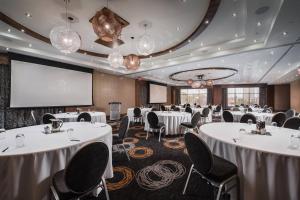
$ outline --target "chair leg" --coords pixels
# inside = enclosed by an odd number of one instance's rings
[[[216,200],[220,200],[222,192],[222,190],[225,184],[223,183],[221,183],[219,187],[217,195]]]
[[[102,182],[104,187],[106,198],[106,200],[110,200],[107,187],[106,183],[104,178],[102,176]]]
[[[159,136],[159,141],[158,139],[159,143],[161,139],[161,131],[160,129]]]
[[[148,140],[149,133],[149,129],[148,128],[147,133],[146,140]]]
[[[53,187],[51,184],[50,189],[55,200],[59,200],[59,197],[54,187]]]
[[[127,151],[123,143],[122,146],[126,155],[128,160],[130,161],[130,156],[129,156]]]
[[[186,181],[183,192],[182,193],[184,196],[186,192],[186,191],[189,181],[191,174],[193,170],[193,166],[195,165],[192,165],[191,167]]]

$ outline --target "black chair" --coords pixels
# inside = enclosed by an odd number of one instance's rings
[[[192,133],[186,133],[184,137],[186,146],[190,159],[193,163],[190,169],[185,185],[183,192],[183,196],[185,194],[189,181],[191,175],[194,171],[201,176],[205,180],[212,185],[218,189],[216,200],[220,200],[222,192],[226,193],[230,190],[235,186],[237,187],[237,197],[239,200],[239,179],[237,175],[237,166],[230,162],[220,157],[213,155],[206,143],[199,137]],[[228,183],[232,183],[231,187],[225,187]]]
[[[173,110],[177,112],[180,112],[180,108],[179,107],[175,107]]]
[[[99,142],[94,142],[84,146],[75,154],[67,165],[65,169],[57,172],[52,179],[52,184],[50,187],[52,194],[56,200],[82,199],[81,198],[91,194],[94,190],[100,187],[104,189],[106,195],[106,199],[109,200],[109,197],[105,181],[103,177],[108,161],[109,155],[109,150],[106,144]]]
[[[214,109],[214,113],[220,113],[221,111],[221,106],[219,105],[217,105],[215,111]]]
[[[282,112],[279,112],[275,114],[272,118],[272,122],[276,122],[278,127],[282,127],[286,119],[286,114]]]
[[[113,135],[113,145],[120,145],[122,147],[123,151],[124,153],[125,151],[128,160],[130,161],[130,158],[124,145],[123,141],[128,131],[129,127],[129,120],[128,116],[124,116],[121,121],[118,133],[117,135]]]
[[[185,108],[185,112],[191,113],[192,114],[193,113],[192,109],[188,106]]]
[[[136,122],[140,121],[141,125],[143,122],[143,117],[141,113],[141,109],[139,107],[135,107],[133,111],[134,117],[133,115],[134,122]]]
[[[201,108],[201,105],[197,105],[196,108]]]
[[[229,111],[225,111],[227,110],[223,111],[223,114],[222,115],[225,122],[233,122],[234,120],[232,113]]]
[[[248,107],[247,111],[248,109],[248,112],[253,112],[252,108],[250,107]]]
[[[83,121],[86,122],[91,122],[92,120],[92,118],[90,114],[86,112],[84,112],[80,114],[79,115],[77,118],[77,122]]]
[[[204,121],[202,122],[206,123],[206,118],[207,120],[210,110],[207,106],[207,108],[204,108],[202,111],[201,118],[201,122]]]
[[[160,111],[158,109],[153,107],[151,110],[152,111]]]
[[[171,107],[171,110],[175,110],[176,106],[175,105],[171,105],[170,109]]]
[[[165,129],[165,125],[164,124],[159,122],[158,116],[153,112],[149,112],[147,115],[147,119],[149,124],[149,127],[147,131],[147,135],[146,140],[147,140],[149,135],[149,131],[152,132],[159,131],[159,143],[161,139],[161,135]]]
[[[288,118],[284,123],[283,127],[286,128],[292,129],[299,130],[300,126],[300,118],[298,117],[290,117],[292,118]]]
[[[295,116],[295,110],[291,109],[290,109],[285,112],[287,119],[288,119]]]
[[[240,111],[240,108],[238,107],[234,107],[233,106],[232,111]]]
[[[210,105],[207,107],[211,110],[212,110],[212,106]]]
[[[185,130],[188,129],[194,129],[196,128],[199,135],[199,130],[198,126],[197,126],[201,118],[201,116],[200,112],[196,112],[193,116],[191,120],[191,122],[184,122],[179,125],[185,128]]]
[[[48,124],[52,123],[51,120],[52,119],[56,119],[54,115],[53,117],[53,115],[49,113],[46,113],[42,116],[42,120],[43,124]]]
[[[186,103],[186,107],[190,107],[190,106],[189,102],[187,105]]]
[[[243,115],[240,120],[240,123],[248,123],[248,121],[249,119],[252,120],[253,125],[254,124],[256,124],[256,118],[253,114],[249,113],[247,113]]]
[[[164,105],[161,105],[160,108],[161,111],[166,111],[166,109]]]

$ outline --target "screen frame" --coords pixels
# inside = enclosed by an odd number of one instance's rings
[[[9,76],[10,81],[9,82],[9,99],[8,101],[9,107],[7,108],[12,109],[16,109],[35,108],[60,108],[65,107],[63,108],[72,107],[85,107],[94,106],[94,97],[93,99],[94,93],[94,83],[93,79],[94,79],[93,69],[83,67],[66,63],[50,60],[34,57],[10,52],[9,54],[8,52],[9,60],[9,64],[10,68],[9,72],[10,78]],[[52,67],[64,69],[71,70],[88,73],[92,74],[92,104],[90,105],[69,105],[63,106],[65,105],[59,106],[46,106],[26,107],[12,107],[10,106],[11,100],[11,83],[12,85],[11,78],[11,60],[14,60],[29,63],[38,64],[47,66]]]
[[[168,85],[163,83],[154,82],[152,81],[148,81],[147,88],[148,92],[147,99],[148,104],[155,104],[153,105],[166,104],[168,101]],[[150,103],[150,84],[162,86],[165,86],[167,89],[167,93],[166,102],[156,103]]]

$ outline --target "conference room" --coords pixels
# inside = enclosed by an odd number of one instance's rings
[[[300,0],[129,0],[125,1],[117,0],[0,0],[0,200],[141,200],[300,200],[300,12]]]

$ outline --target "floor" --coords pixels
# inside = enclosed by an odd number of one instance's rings
[[[110,200],[180,200],[199,200],[214,199],[213,196],[215,189],[200,178],[198,174],[193,174],[187,190],[186,195],[182,195],[182,192],[191,164],[185,148],[184,141],[182,136],[174,137],[163,137],[162,141],[158,143],[158,136],[153,134],[146,141],[146,133],[141,125],[137,124],[130,127],[125,142],[129,144],[127,146],[129,149],[130,161],[128,161],[125,153],[117,152],[113,153],[114,178],[106,180],[109,191]],[[113,131],[118,130],[118,124],[112,122]],[[222,199],[230,199],[229,195],[224,195]],[[105,199],[103,193],[98,199]]]

